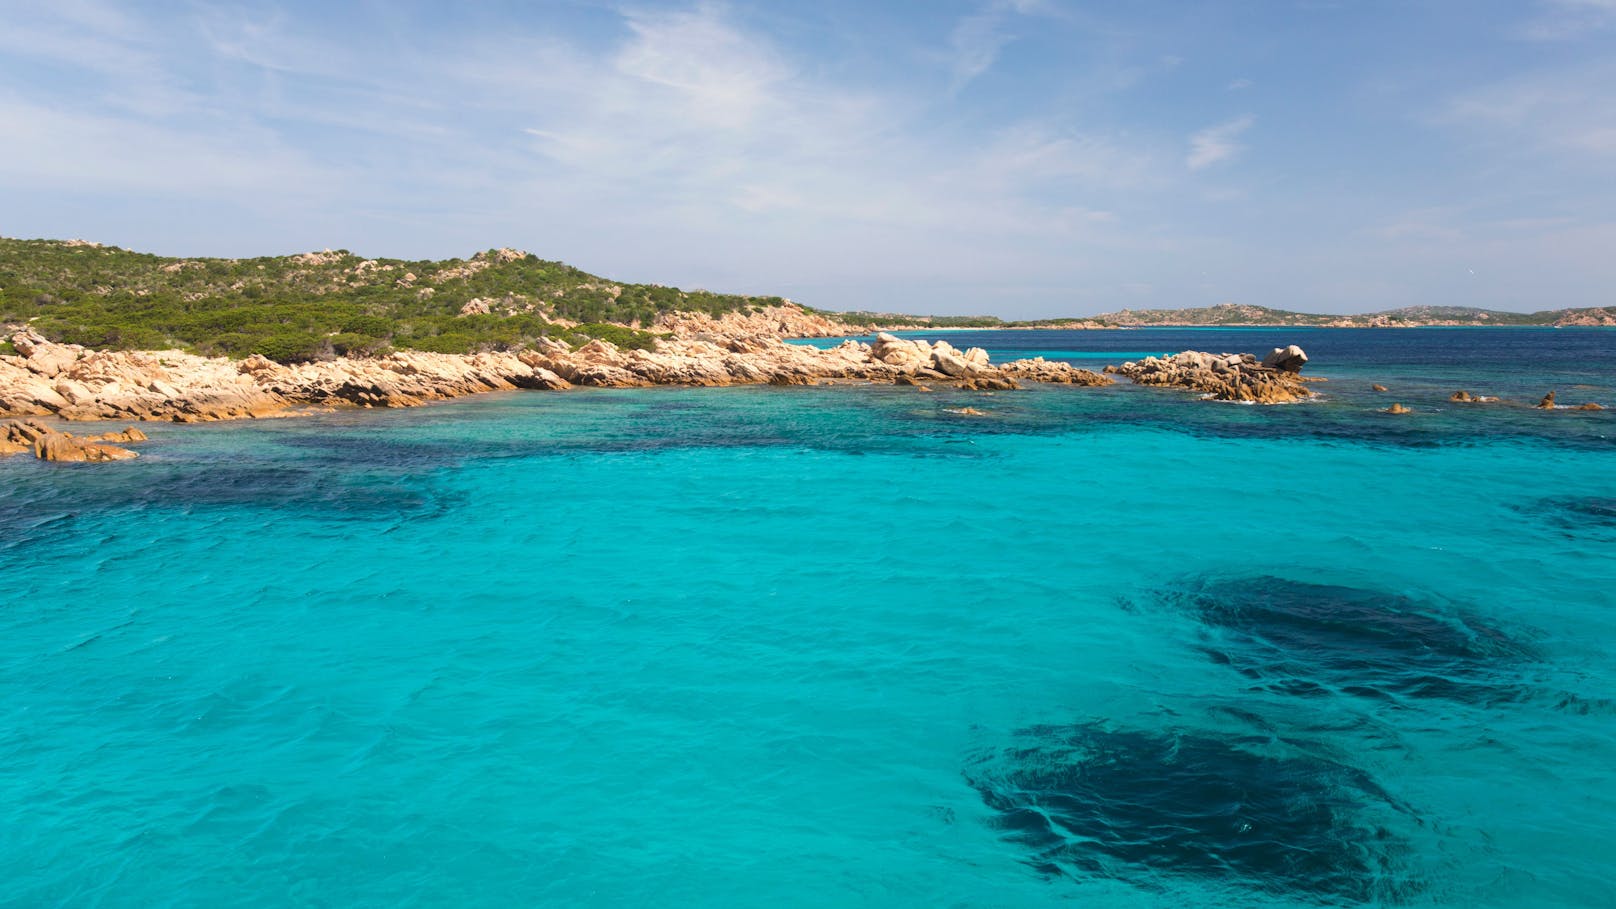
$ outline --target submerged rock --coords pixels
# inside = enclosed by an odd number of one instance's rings
[[[1027,863],[1049,876],[1099,876],[1133,882],[1152,872],[1192,876],[1275,896],[1368,902],[1406,896],[1416,888],[1406,868],[1409,845],[1390,830],[1398,814],[1411,814],[1363,771],[1263,739],[1218,737],[1177,731],[1117,730],[1097,723],[1023,729],[1011,746],[979,754],[967,767],[966,778],[997,815],[996,827],[1029,850]]]
[[[1407,407],[1401,403],[1394,403],[1389,407],[1381,411],[1390,414],[1399,415],[1413,413],[1412,409]]]

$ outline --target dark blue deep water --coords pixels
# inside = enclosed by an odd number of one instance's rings
[[[1551,387],[1562,402],[1616,404],[1616,332],[1600,330],[1291,330],[947,333],[953,344],[1098,366],[1156,352],[1306,347],[1322,398],[1281,408],[1218,404],[1166,389],[1044,387],[996,394],[883,387],[668,389],[497,394],[419,409],[149,430],[139,461],[91,466],[0,460],[0,905],[121,907],[642,905],[789,906],[1609,906],[1616,895],[1616,413],[1530,408]],[[1503,398],[1497,405],[1448,404],[1457,389]]]

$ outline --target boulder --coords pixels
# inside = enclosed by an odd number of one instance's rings
[[[1413,413],[1411,409],[1400,403],[1393,403],[1391,406],[1383,410],[1384,413],[1399,415]]]
[[[946,346],[945,342],[939,342],[939,347],[934,349],[932,355],[932,365],[938,371],[949,377],[956,378],[962,378],[976,371],[975,365],[967,361],[954,349]]]
[[[1555,393],[1552,389],[1542,399],[1536,407],[1540,409],[1551,410],[1555,409],[1556,405],[1555,398]]]
[[[1382,393],[1389,391],[1386,386],[1379,384],[1373,384],[1370,389],[1375,392]]]
[[[875,342],[870,348],[869,353],[872,359],[896,367],[907,372],[913,372],[930,365],[932,360],[932,347],[926,341],[908,341],[884,332],[878,334]]]
[[[967,376],[959,386],[964,389],[985,391],[1008,390],[1016,390],[1021,387],[1015,379],[1001,374],[983,372]]]
[[[85,441],[100,442],[116,442],[127,444],[148,441],[148,436],[140,430],[130,425],[124,430],[104,433],[98,436],[87,437]]]
[[[1304,365],[1308,362],[1308,358],[1302,348],[1294,344],[1281,348],[1275,348],[1262,361],[1262,366],[1290,373],[1300,373]]]
[[[29,329],[12,334],[11,341],[12,345],[23,358],[32,358],[37,350],[50,343],[44,337]]]

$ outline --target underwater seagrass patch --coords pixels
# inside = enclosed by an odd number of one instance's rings
[[[1540,499],[1518,508],[1520,512],[1534,517],[1573,538],[1593,537],[1601,539],[1616,538],[1616,497],[1596,496],[1554,497]]]
[[[1227,665],[1271,692],[1307,696],[1347,694],[1373,698],[1438,698],[1484,706],[1521,700],[1533,693],[1514,670],[1538,660],[1535,648],[1516,634],[1432,602],[1383,591],[1262,576],[1229,580],[1193,581],[1161,593],[1162,601],[1195,617],[1202,627],[1201,649],[1214,661]]]
[[[1225,738],[1174,731],[1118,730],[1096,723],[1029,728],[1018,733],[1013,746],[981,752],[967,765],[966,778],[996,815],[995,826],[1028,850],[1026,862],[1047,877],[1108,877],[1155,889],[1169,884],[1163,875],[1200,877],[1215,885],[1325,902],[1399,901],[1419,888],[1406,870],[1409,845],[1393,828],[1413,816],[1361,770],[1258,738]]]

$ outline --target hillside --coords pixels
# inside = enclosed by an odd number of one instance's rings
[[[244,259],[174,259],[79,241],[0,239],[0,323],[27,324],[49,340],[100,349],[188,349],[200,353],[241,357],[257,353],[285,363],[349,354],[364,355],[397,348],[449,353],[515,349],[545,336],[574,343],[597,337],[631,349],[652,346],[657,317],[675,312],[720,315],[755,312],[786,302],[777,297],[754,297],[612,282],[561,263],[511,249],[488,250],[466,260],[416,261],[365,258],[344,250]]]

